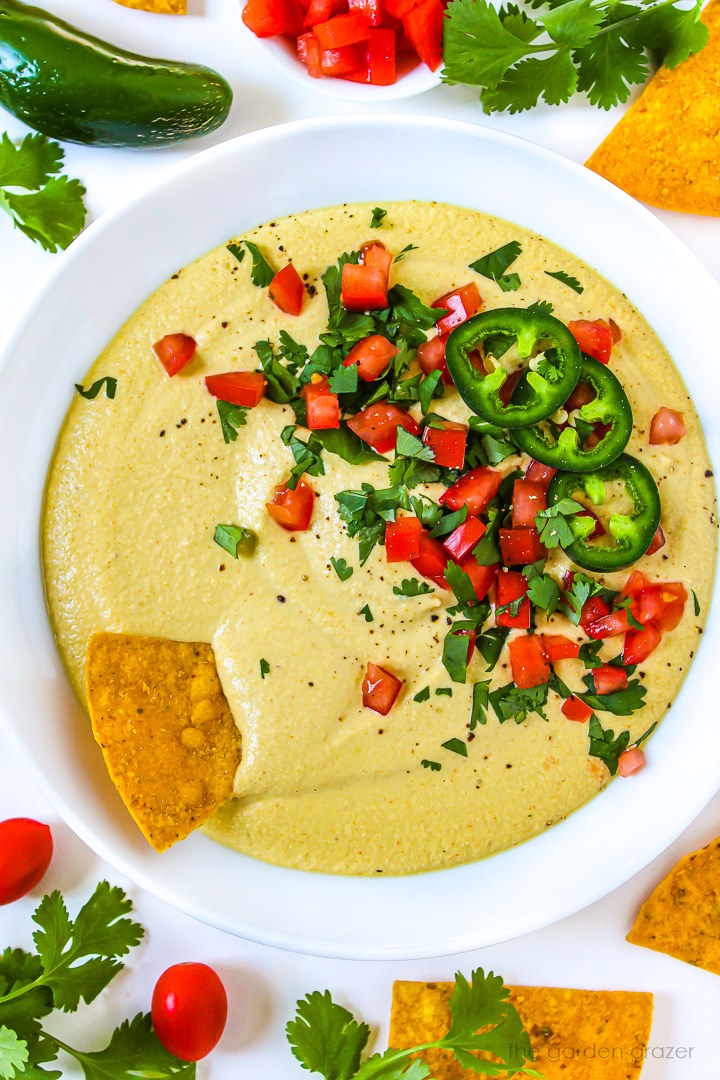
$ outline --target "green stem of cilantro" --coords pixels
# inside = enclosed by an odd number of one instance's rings
[[[400,1061],[426,1050],[446,1045],[442,1039],[411,1047],[410,1049],[400,1050],[385,1054],[374,1064],[368,1059],[363,1064],[363,1080],[370,1080],[374,1077],[380,1077]]]
[[[674,6],[678,0],[659,0],[659,2],[637,10],[633,14],[599,29],[594,36],[597,39],[624,28],[629,24],[642,19],[649,13],[665,7]],[[559,54],[575,51],[572,46],[552,41],[544,44],[533,45],[528,51],[526,56],[552,52]],[[609,11],[612,4],[608,3],[597,4],[598,10]]]

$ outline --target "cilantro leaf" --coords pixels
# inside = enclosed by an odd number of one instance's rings
[[[467,746],[465,742],[457,738],[452,738],[441,744],[441,747],[460,756],[464,757],[468,756]]]
[[[555,43],[566,45],[573,49],[581,48],[594,38],[604,18],[604,11],[591,0],[566,0],[568,1],[552,8],[541,16],[544,28]]]
[[[251,542],[255,540],[254,534],[246,528],[237,526],[232,524],[218,524],[215,529],[214,538],[215,543],[229,553],[233,558],[237,559],[239,555],[239,549],[241,545],[247,545],[250,549],[255,545]]]
[[[279,404],[287,404],[300,394],[301,386],[297,376],[277,358],[269,341],[257,341],[253,347],[259,358],[266,381],[266,396],[273,402]]]
[[[343,314],[341,295],[342,271],[343,266],[347,263],[357,264],[359,260],[359,252],[345,252],[340,255],[337,263],[328,267],[321,277],[325,289],[329,312],[328,325],[329,330],[337,330]]]
[[[573,276],[562,270],[556,271],[544,271],[546,275],[557,280],[566,285],[580,295],[584,290],[584,286]]]
[[[422,1059],[408,1060],[408,1053],[404,1051],[396,1051],[391,1048],[381,1054],[374,1054],[363,1062],[353,1080],[373,1080],[380,1076],[384,1080],[426,1080],[430,1075],[430,1068]],[[429,762],[429,768],[436,766],[440,769],[439,763]]]
[[[226,245],[228,250],[238,262],[242,262],[246,253],[245,249],[236,243],[230,243]]]
[[[535,523],[538,530],[541,543],[547,548],[566,547],[572,544],[579,535],[587,535],[594,530],[594,520],[587,515],[581,521],[575,516],[578,512],[582,513],[586,508],[572,498],[563,498],[556,503],[539,512],[535,518]]]
[[[568,50],[561,50],[542,58],[532,57],[524,60],[511,69],[498,85],[483,92],[482,105],[485,113],[505,111],[515,113],[529,109],[536,105],[541,97],[550,105],[557,105],[568,101],[576,89],[578,77]],[[504,291],[509,291],[510,283],[516,290],[520,283],[517,273],[497,280]]]
[[[418,250],[418,246],[411,243],[409,243],[394,257],[393,262],[397,262],[403,259],[406,254],[416,250]]]
[[[579,625],[583,607],[588,599],[603,590],[597,581],[579,572],[574,572],[572,582],[569,588],[564,588],[563,597],[560,608],[575,626]]]
[[[251,273],[251,278],[252,282],[256,287],[265,288],[269,286],[276,274],[269,264],[256,244],[247,240],[243,240],[244,244],[250,252],[252,258]]]
[[[75,388],[79,395],[88,400],[92,400],[97,396],[104,385],[107,399],[115,399],[117,384],[117,378],[106,376],[97,380],[86,390],[82,384],[75,384]]]
[[[509,628],[503,627],[491,627],[476,638],[476,647],[487,663],[486,671],[491,672],[495,667],[501,654],[506,639],[509,633]]]
[[[366,603],[360,610],[359,614],[363,614],[365,621],[369,623],[374,621],[374,617],[372,613],[368,603]]]
[[[516,274],[506,275],[507,269],[519,256],[523,252],[519,241],[511,241],[502,247],[479,258],[470,264],[470,268],[482,275],[496,282],[503,291],[516,291],[520,285],[520,277]],[[459,0],[453,0],[454,4]]]
[[[445,65],[441,75],[443,81],[450,84],[461,83],[492,88],[499,84],[510,67],[523,58],[532,50],[526,39],[527,31],[523,30],[523,38],[511,33],[513,23],[504,24],[495,8],[483,0],[452,0],[446,11],[446,21],[443,38],[443,52]]]
[[[19,146],[14,143],[6,132],[0,136],[0,187],[20,188],[27,190],[34,190],[43,187],[50,179],[61,171],[64,154],[59,144],[52,142],[42,134],[28,134]]]
[[[357,390],[358,384],[358,369],[357,364],[352,364],[340,367],[329,376],[329,389],[333,394],[353,393]]]
[[[473,687],[472,704],[469,726],[471,731],[475,729],[478,724],[485,725],[487,721],[487,716],[486,714],[489,703],[489,696],[490,680],[475,683]]]
[[[445,313],[444,309],[431,307],[423,303],[417,295],[404,285],[396,284],[388,291],[388,300],[395,318],[414,328],[427,330],[434,326]]]
[[[341,582],[344,582],[350,578],[354,572],[352,567],[348,566],[344,558],[337,559],[333,556],[331,556],[330,561],[337,575]]]
[[[645,703],[646,689],[637,679],[631,679],[625,689],[601,696],[597,695],[594,690],[593,676],[589,674],[583,680],[588,687],[588,691],[577,695],[591,708],[597,712],[605,711],[621,716],[628,716],[644,707]]]
[[[429,700],[430,694],[430,690],[429,686],[427,686],[413,696],[413,700],[418,703],[422,703]]]
[[[49,988],[42,985],[43,967],[39,957],[19,949],[6,948],[0,956],[0,1025],[6,1025],[12,1028],[18,1036],[27,1040],[36,1037],[40,1027],[39,1021],[51,1012],[53,1007],[52,994]],[[13,995],[8,1001],[3,1001],[3,995]]]
[[[91,1052],[71,1051],[81,1067],[87,1080],[106,1080],[111,1077],[151,1076],[157,1080],[172,1076],[186,1080],[192,1080],[196,1072],[195,1064],[182,1061],[166,1050],[152,1030],[150,1014],[138,1014],[131,1020],[126,1020],[114,1031],[109,1044],[103,1050]]]
[[[536,713],[543,719],[547,720],[544,710],[548,696],[548,683],[528,689],[519,689],[512,682],[489,693],[489,701],[500,723],[512,718],[519,724],[524,721],[529,714]]]
[[[218,399],[217,398],[216,404],[221,426],[223,437],[226,444],[236,440],[239,428],[246,425],[248,408],[240,406]]]
[[[59,174],[63,158],[63,152],[59,145],[38,134],[28,135],[19,145],[15,145],[6,133],[0,139],[0,208],[10,215],[16,228],[51,253],[67,247],[83,228],[86,215],[83,199],[86,190],[80,182]]]
[[[417,578],[403,579],[401,586],[393,585],[393,593],[398,596],[413,597],[432,593],[434,590],[427,581],[421,581]]]
[[[700,615],[701,611],[701,607],[695,590],[692,590],[693,602],[693,606],[694,614],[696,617]]]
[[[586,669],[593,669],[603,666],[603,662],[598,656],[603,644],[603,640],[591,640],[581,645],[579,651],[579,658],[583,663]]]
[[[260,658],[259,665],[261,677],[264,681],[266,675],[270,673],[270,663],[264,658]]]
[[[313,442],[319,444],[325,450],[340,457],[351,464],[358,465],[373,461],[384,460],[381,456],[347,427],[345,423],[341,423],[340,429],[323,429],[314,431],[312,436]]]
[[[364,1023],[356,1021],[348,1010],[334,1002],[328,990],[323,993],[317,991],[310,993],[303,999],[298,1001],[296,1017],[287,1024],[286,1033],[293,1055],[307,1071],[319,1073],[327,1080],[351,1080],[356,1074],[360,1065],[360,1057],[370,1035],[370,1028]]]
[[[440,771],[442,767],[440,763],[432,760],[426,759],[421,759],[421,765],[425,768],[429,769],[432,771]]]
[[[25,1072],[25,1065],[28,1061],[28,1051],[27,1042],[18,1038],[16,1032],[1,1024],[0,1029],[0,1080],[12,1080],[17,1074]]]
[[[379,207],[374,207],[371,214],[370,228],[375,229],[381,227],[384,219],[387,215],[388,211]]]
[[[453,681],[459,683],[465,683],[467,670],[469,646],[469,638],[467,632],[463,633],[455,624],[448,630],[443,643],[442,661],[443,665]]]
[[[450,1004],[452,1022],[449,1031],[438,1043],[440,1047],[452,1050],[457,1061],[462,1067],[487,1076],[508,1076],[521,1069],[525,1062],[534,1060],[529,1036],[515,1007],[509,1001],[509,991],[499,976],[476,969],[469,984],[459,971],[455,977],[455,986]],[[476,1057],[478,1053],[493,1055],[494,1061]]]
[[[625,730],[616,737],[611,729],[604,730],[597,717],[593,714],[590,718],[588,731],[589,737],[589,755],[596,757],[604,761],[612,777],[617,772],[619,756],[627,749],[630,737],[629,731]]]
[[[321,448],[315,440],[313,433],[306,444],[294,434],[295,430],[294,425],[287,425],[280,433],[281,440],[290,450],[294,458],[295,462],[290,472],[290,476],[287,482],[287,486],[294,489],[304,474],[312,476],[324,475],[325,471],[323,461],[320,452]]]
[[[432,372],[419,383],[418,398],[420,402],[423,414],[427,414],[430,408],[431,403],[436,394],[439,384],[441,385],[442,372],[439,369]]]

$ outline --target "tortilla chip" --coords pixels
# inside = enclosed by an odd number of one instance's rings
[[[204,823],[233,794],[233,780],[240,761],[240,738],[218,676],[212,650],[209,645],[102,632],[89,639],[86,661],[86,694],[94,735],[101,748],[111,779],[140,830],[156,851],[163,851]]]
[[[644,91],[586,163],[588,167],[641,201],[660,208],[703,215],[720,216],[720,0],[711,0],[700,16],[710,30],[710,40],[702,50],[672,71],[661,67]]]
[[[533,987],[510,987],[510,1001],[515,1005],[529,1034],[535,1057],[532,1067],[544,1075],[544,1080],[570,1080],[575,1077],[585,1080],[636,1080],[642,1069],[651,1028],[653,1001],[652,994],[620,991],[595,991]],[[393,992],[389,1045],[395,1049],[403,1049],[439,1038],[448,1031],[450,1024],[449,1002],[454,988],[454,983],[395,982]],[[478,1075],[461,1067],[450,1051],[430,1049],[421,1055],[431,1068],[434,1080],[470,1080]]]
[[[187,15],[187,0],[115,0],[115,2],[129,8],[161,14],[183,15]]]
[[[699,851],[686,855],[660,883],[644,903],[627,938],[628,942],[662,952],[720,976],[720,838]]]

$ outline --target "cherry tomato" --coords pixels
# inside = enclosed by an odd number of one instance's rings
[[[202,963],[187,962],[171,966],[160,977],[153,992],[151,1012],[153,1028],[163,1046],[172,1054],[184,1061],[196,1061],[208,1055],[214,1048],[222,1035],[227,1020],[227,998],[223,984],[213,969]]]
[[[0,905],[8,904],[24,896],[38,884],[47,870],[53,853],[53,843],[50,829],[47,825],[31,819],[23,818],[15,818],[0,822]]]

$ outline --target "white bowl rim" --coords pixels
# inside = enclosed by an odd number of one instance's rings
[[[677,739],[676,707],[653,738],[653,765],[628,784],[617,783],[561,823],[527,843],[478,863],[407,878],[365,879],[307,875],[228,854],[261,885],[288,885],[296,874],[318,885],[317,902],[324,911],[351,897],[356,907],[351,920],[330,935],[316,922],[313,933],[289,931],[278,917],[273,926],[263,926],[186,895],[166,881],[159,862],[151,863],[145,850],[123,835],[103,835],[73,797],[59,793],[53,777],[39,765],[13,711],[9,688],[0,676],[0,728],[15,747],[44,794],[66,822],[94,851],[135,883],[162,900],[211,925],[267,945],[320,956],[365,959],[405,959],[457,953],[514,938],[580,910],[619,886],[663,851],[699,813],[720,786],[720,734],[695,710],[691,719],[703,736],[702,745]],[[711,276],[673,234],[645,208],[592,173],[546,149],[512,136],[462,122],[435,118],[370,114],[299,121],[243,135],[174,166],[154,186],[96,220],[61,258],[26,306],[0,351],[0,385],[8,389],[13,353],[18,350],[35,315],[59,287],[63,279],[119,225],[172,193],[174,188],[242,155],[297,138],[354,138],[411,134],[473,140],[491,149],[530,159],[592,192],[627,224],[634,221],[646,238],[655,238],[677,267],[678,280],[690,281],[717,311],[720,289]],[[537,851],[567,846],[580,859],[588,837],[581,831],[610,816],[627,822],[626,831],[608,850],[598,835],[603,874],[593,876],[591,862],[578,874],[565,874],[563,892],[553,891],[550,904],[541,889],[525,907],[514,906],[511,916],[479,926],[473,920],[458,927],[437,926],[446,899],[476,895],[487,867],[501,875],[522,852],[537,873],[543,864]],[[691,700],[702,702],[701,680],[712,673],[712,648],[720,639],[719,584],[718,579],[703,644],[676,702],[686,713]],[[382,897],[375,914],[418,893],[428,893],[420,920],[409,920],[406,908],[377,932],[367,933],[367,911]],[[709,369],[701,375],[715,393],[693,397],[701,415],[711,416],[711,404],[719,399],[720,377]],[[198,834],[168,854],[187,849],[186,869],[208,849],[224,850]],[[650,799],[657,820],[651,831],[646,813],[640,826],[629,813],[636,799]],[[704,428],[714,466],[720,459],[720,440],[706,422]],[[7,620],[0,615],[0,647],[12,631]],[[668,750],[674,751],[671,771]]]

